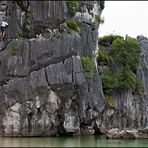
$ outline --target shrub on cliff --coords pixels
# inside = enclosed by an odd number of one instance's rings
[[[106,95],[111,95],[114,89],[116,88],[118,84],[118,80],[115,75],[114,75],[110,73],[106,73],[101,76],[103,84],[103,90]]]
[[[114,98],[111,96],[106,96],[106,101],[107,105],[111,108],[115,108],[116,104]]]
[[[115,39],[120,38],[118,39],[122,39],[124,38],[118,35],[108,34],[110,35],[106,35],[104,36],[99,38],[99,45],[106,46],[110,46],[112,44]]]
[[[140,53],[141,51],[141,49],[139,43],[136,39],[129,37],[127,37],[124,41],[124,38],[117,35],[118,36],[114,36],[111,35],[103,37],[100,39],[102,45],[107,46],[105,45],[110,45],[110,52],[107,53],[103,52],[100,49],[99,57],[100,55],[100,62],[98,59],[98,65],[102,65],[101,61],[105,61],[106,65],[109,67],[109,71],[110,71],[114,72],[112,73],[105,72],[103,76],[102,77],[102,82],[104,93],[108,95],[108,94],[111,95],[114,90],[118,90],[117,91],[124,89],[129,90],[127,89],[131,89],[134,91],[132,92],[140,93],[143,89],[142,84],[139,79],[138,81],[134,75],[136,74],[137,70],[142,58]],[[108,60],[108,57],[111,57],[112,60]],[[115,69],[111,69],[116,67],[120,70]]]
[[[73,30],[79,33],[80,33],[80,27],[78,23],[73,19],[70,19],[66,21],[67,26]]]
[[[93,78],[94,76],[93,70],[94,66],[95,66],[93,61],[92,60],[92,59],[87,56],[82,56],[82,58],[81,58],[87,73],[87,75],[89,78]]]
[[[95,15],[94,23],[93,21],[92,24],[93,24],[95,28],[99,26],[99,25],[104,23],[104,18],[99,17],[101,16]]]
[[[113,61],[111,56],[107,54],[102,50],[100,50],[97,52],[98,56],[98,61],[97,61],[99,65],[106,65],[112,62]]]
[[[77,0],[78,1],[73,0],[71,1],[69,1],[69,10],[71,15],[74,16],[77,11],[79,11],[80,6],[80,2]]]
[[[140,62],[142,58],[140,53],[141,51],[139,42],[136,39],[129,37],[125,40],[121,38],[118,38],[114,40],[111,46],[112,46],[112,49],[111,54],[114,58],[114,61],[117,63],[119,63],[123,65],[124,67],[129,66],[131,70],[135,71],[139,65]]]
[[[118,78],[118,88],[121,89],[133,89],[134,91],[135,88],[136,80],[132,75],[129,68],[124,68],[120,74]]]

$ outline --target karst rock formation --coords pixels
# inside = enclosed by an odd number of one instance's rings
[[[6,20],[9,25],[4,42],[0,42],[0,136],[48,136],[71,135],[80,135],[104,133],[113,128],[117,128],[122,129],[127,128],[131,129],[146,128],[148,125],[148,100],[147,93],[141,95],[135,96],[130,90],[116,95],[116,103],[117,105],[115,109],[106,107],[105,97],[102,88],[102,83],[96,60],[96,52],[98,49],[98,36],[99,22],[95,19],[101,17],[101,13],[104,8],[104,1],[0,1],[0,20]],[[140,36],[139,41],[141,44],[143,59],[137,75],[143,82],[146,93],[148,86],[148,40]],[[72,27],[80,27],[78,32]]]

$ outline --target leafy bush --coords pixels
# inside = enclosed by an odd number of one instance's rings
[[[106,101],[108,106],[112,108],[115,108],[116,104],[115,101],[112,96],[106,96]]]
[[[115,72],[111,74],[108,74],[106,71],[102,77],[102,83],[104,92],[108,95],[112,95],[112,93],[114,90],[131,89],[136,93],[141,93],[139,92],[143,91],[143,86],[140,80],[138,80],[134,77],[134,73],[136,74],[137,69],[140,63],[142,58],[140,53],[141,51],[141,49],[139,43],[136,39],[129,37],[124,40],[124,38],[122,37],[109,35],[109,37],[105,36],[101,41],[102,44],[107,45],[106,43],[109,43],[110,45],[111,50],[107,55],[103,52],[100,50],[99,56],[100,58],[100,62],[98,59],[98,64],[99,66],[102,61],[103,65],[105,63],[109,68],[109,70]],[[114,70],[111,68],[117,67],[119,66],[120,65],[119,71]],[[107,40],[108,38],[109,40],[109,41]],[[112,62],[111,60],[112,58]]]
[[[113,49],[112,49],[111,53],[114,58],[114,61],[115,59],[116,63],[118,63],[122,64],[124,67],[129,66],[131,70],[135,70],[139,65],[140,62],[142,58],[140,54],[141,50],[140,52],[140,46],[139,42],[136,41],[138,40],[129,37],[127,40],[120,39],[118,38],[113,41],[112,46]]]
[[[95,22],[97,22],[99,24],[103,24],[104,22],[104,18],[99,17],[101,16],[95,15]]]
[[[93,67],[95,66],[92,60],[87,56],[82,56],[82,58],[81,58],[84,64],[84,66],[87,72],[89,78],[93,78],[95,75],[93,72]]]
[[[77,32],[80,33],[80,29],[79,24],[73,19],[68,20],[66,22],[68,27]]]
[[[92,69],[94,66],[94,64],[92,60],[87,56],[84,56],[83,55],[82,60],[85,64],[85,66],[88,71]]]
[[[95,15],[95,19],[93,23],[93,25],[96,27],[100,25],[98,24],[103,24],[104,22],[104,18],[99,17],[101,16]]]
[[[144,87],[141,81],[140,80],[136,80],[135,83],[135,91],[133,91],[137,94],[141,94],[139,93],[144,92]]]
[[[129,65],[132,70],[137,69],[137,68],[139,65],[142,59],[142,57],[140,53],[141,53],[140,43],[139,42],[138,43],[136,39],[132,38],[129,37],[127,40],[126,42],[125,40],[125,48],[128,53],[128,57],[127,58],[128,62],[127,65]]]
[[[124,46],[125,42],[123,38],[121,38],[117,37],[116,39],[115,37],[113,41],[112,39],[112,44],[111,42],[112,45],[113,50],[114,48],[119,50]]]
[[[144,89],[143,85],[141,81],[136,79],[137,78],[134,78],[130,70],[131,69],[128,69],[124,68],[119,76],[118,81],[118,88],[121,89],[128,89],[126,90],[131,89],[133,89],[136,94],[140,94],[139,93],[144,91]]]
[[[107,54],[102,50],[99,50],[98,53],[98,62],[97,60],[99,66],[100,65],[106,65],[112,62],[113,61],[112,57]]]
[[[69,10],[71,15],[74,16],[77,11],[79,11],[80,6],[80,2],[78,0],[76,1],[72,0],[74,1],[69,1]]]
[[[130,69],[124,68],[119,76],[118,81],[118,88],[121,89],[130,89],[130,88],[134,90],[135,89],[136,81],[134,77],[132,75],[130,71]]]
[[[118,83],[118,78],[117,80],[116,76],[112,75],[114,74],[109,73],[102,75],[101,79],[102,77],[103,89],[104,93],[108,95],[111,95],[114,89],[117,87]]]
[[[122,39],[124,38],[118,35],[109,34],[111,35],[106,35],[102,37],[99,38],[99,45],[106,46],[110,46],[113,42],[114,40],[118,38]]]

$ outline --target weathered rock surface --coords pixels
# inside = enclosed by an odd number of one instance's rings
[[[8,34],[8,39],[5,43],[0,53],[0,120],[0,136],[53,136],[61,134],[73,134],[88,133],[87,128],[92,135],[95,132],[92,126],[100,112],[104,109],[104,96],[102,90],[101,80],[98,73],[96,64],[93,68],[94,77],[90,78],[88,76],[84,64],[81,59],[82,56],[89,56],[95,64],[95,59],[93,56],[97,47],[98,37],[98,27],[94,28],[93,23],[95,15],[100,15],[105,3],[101,1],[80,1],[80,8],[77,13],[79,14],[78,20],[82,31],[78,33],[63,25],[67,19],[77,17],[69,14],[68,2],[64,1],[9,1],[7,4],[7,17],[9,25]],[[84,14],[83,7],[84,7],[88,14]],[[87,18],[90,18],[89,23],[87,22]],[[43,35],[48,32],[48,36]],[[90,125],[92,129],[88,129]]]
[[[104,110],[101,114],[101,118],[97,120],[97,125],[100,129],[101,132],[107,134],[109,138],[130,138],[130,133],[124,130],[126,128],[130,131],[136,129],[136,130],[140,128],[145,130],[145,129],[148,125],[148,85],[147,81],[148,77],[148,66],[147,68],[148,62],[148,41],[145,37],[141,36],[137,38],[141,45],[141,54],[143,58],[136,75],[137,78],[142,81],[144,87],[144,91],[140,94],[135,94],[130,90],[126,91],[122,91],[114,93],[115,104],[116,104],[115,108],[111,108],[107,107]],[[136,136],[132,134],[131,138],[145,138],[148,136],[143,134]],[[114,131],[115,130],[107,131],[111,129],[118,129],[116,135],[116,130]]]
[[[120,130],[117,128],[113,128],[115,129],[110,129],[107,133],[107,138],[114,139],[147,139],[148,137],[148,130],[147,128],[141,129],[134,129],[130,130],[126,129]]]
[[[139,95],[133,94],[132,90],[117,92],[114,95],[116,105],[115,108],[106,107],[104,95],[102,91],[102,83],[99,75],[95,57],[94,55],[97,48],[98,40],[98,26],[94,26],[95,16],[100,16],[104,6],[104,1],[80,1],[80,7],[73,17],[70,13],[68,1],[2,1],[0,4],[0,19],[4,19],[8,21],[9,25],[7,36],[4,43],[0,42],[0,131],[0,136],[51,136],[71,134],[76,135],[80,134],[89,135],[99,133],[107,134],[107,138],[147,138],[148,114],[148,59],[148,40],[140,35],[138,39],[141,43],[143,60],[136,75],[143,82],[144,88],[144,92]],[[81,58],[83,56],[89,56],[95,65],[92,70],[94,76],[90,78],[87,71],[84,63]],[[80,23],[80,34],[67,27],[66,20],[73,18]],[[104,67],[102,71],[106,68]]]

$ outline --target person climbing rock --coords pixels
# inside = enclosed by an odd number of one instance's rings
[[[2,21],[0,25],[0,40],[3,41],[4,41],[5,34],[8,27],[8,23],[4,21]]]

